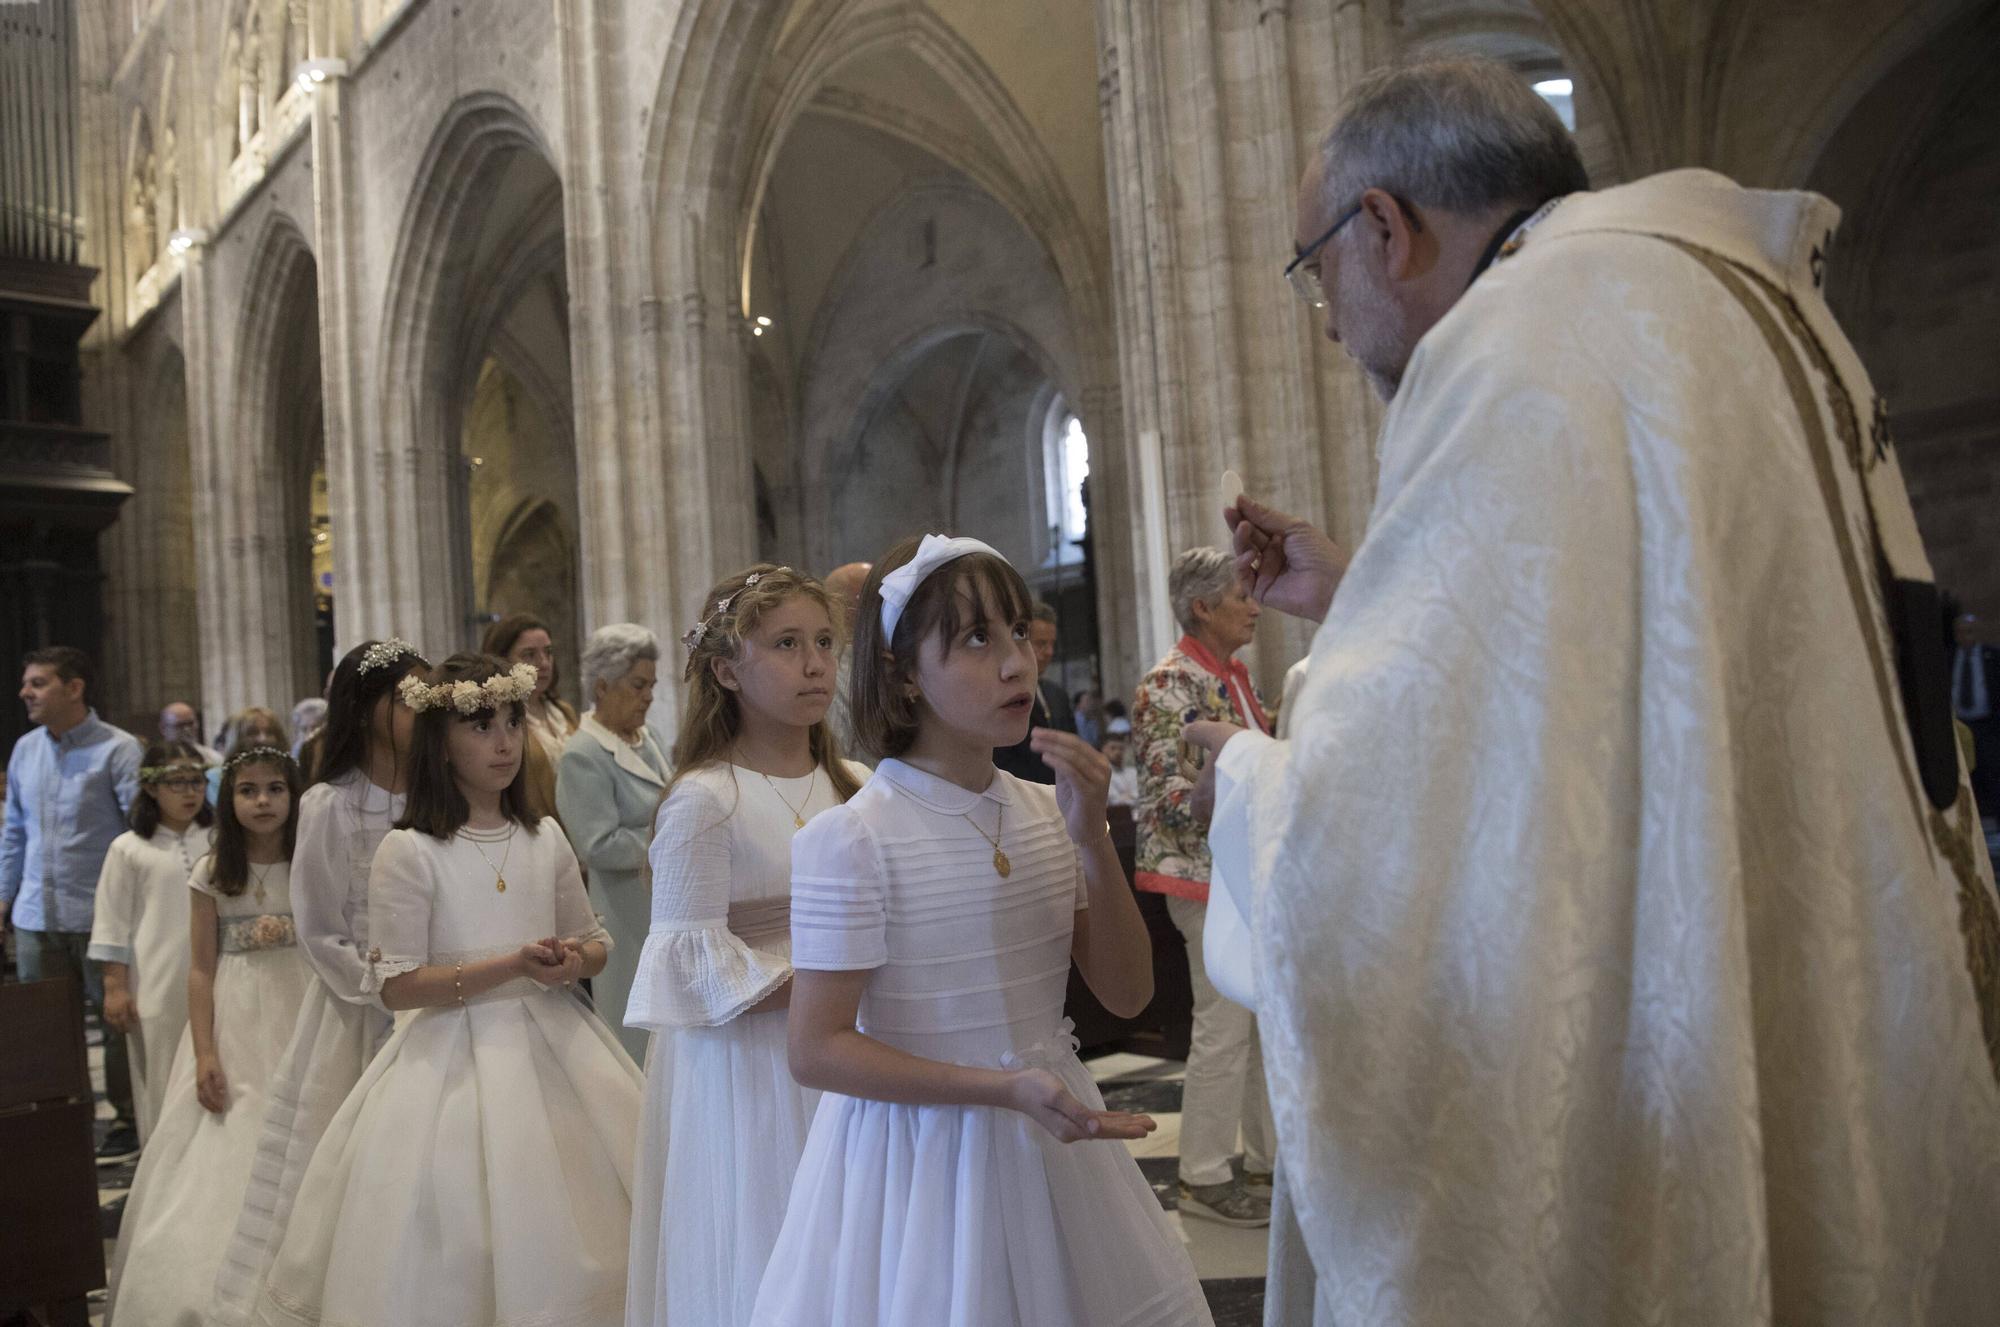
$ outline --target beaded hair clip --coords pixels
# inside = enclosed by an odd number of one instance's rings
[[[727,614],[742,595],[769,576],[788,574],[798,578],[798,573],[788,567],[779,567],[773,571],[752,573],[745,580],[744,584],[728,596],[716,601],[707,617],[683,634],[680,639],[689,656],[683,680],[692,679],[695,661],[693,656],[714,623]]]
[[[406,656],[415,656],[419,653],[411,643],[394,637],[374,643],[364,652],[356,670],[357,677],[363,675],[376,668],[389,666]]]

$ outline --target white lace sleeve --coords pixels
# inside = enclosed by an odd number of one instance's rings
[[[625,1020],[628,1026],[653,1030],[679,1026],[715,1026],[732,1020],[778,989],[791,976],[791,965],[780,957],[753,948],[728,926],[732,876],[730,807],[704,781],[684,778],[661,808],[649,854],[653,881],[651,926],[637,969]]]

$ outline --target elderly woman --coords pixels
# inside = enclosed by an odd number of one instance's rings
[[[1246,667],[1233,656],[1252,640],[1260,608],[1237,584],[1231,555],[1217,548],[1195,548],[1177,558],[1168,577],[1172,608],[1185,635],[1141,681],[1131,719],[1138,775],[1136,888],[1164,895],[1169,915],[1186,940],[1194,997],[1192,1037],[1186,1072],[1180,1137],[1179,1208],[1184,1214],[1246,1227],[1267,1225],[1274,1137],[1253,1013],[1221,996],[1207,978],[1201,952],[1211,862],[1204,827],[1190,806],[1201,768],[1197,753],[1181,744],[1181,728],[1194,720],[1217,719],[1269,733],[1270,725]],[[1232,1169],[1239,1124],[1245,1141],[1241,1176]]]
[[[658,644],[652,632],[633,623],[604,626],[590,636],[581,658],[583,693],[593,704],[563,748],[556,793],[558,811],[567,835],[588,874],[589,889],[614,942],[605,969],[592,982],[599,1012],[637,1062],[644,1060],[646,1033],[624,1027],[624,1015],[636,965],[650,925],[650,878],[648,855],[655,813],[669,776],[668,759],[644,724],[657,678]]]

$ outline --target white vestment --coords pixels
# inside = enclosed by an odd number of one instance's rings
[[[1224,749],[1212,843],[1218,870],[1250,917],[1282,1172],[1317,1282],[1311,1321],[1344,1327],[1539,1324],[1980,1324],[2000,1321],[2000,1105],[1960,928],[1966,902],[1990,910],[1992,881],[1965,799],[1939,815],[1918,784],[1876,566],[1930,579],[1886,431],[1871,439],[1873,392],[1816,288],[1838,210],[1812,194],[1748,192],[1708,172],[1682,171],[1567,200],[1530,228],[1423,339],[1385,420],[1372,522],[1316,638],[1288,742],[1246,734]]]

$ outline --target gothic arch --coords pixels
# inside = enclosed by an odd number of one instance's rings
[[[418,169],[391,263],[381,326],[380,436],[398,471],[412,478],[411,522],[390,522],[383,546],[354,552],[365,560],[421,567],[422,622],[450,631],[454,640],[470,633],[472,581],[459,445],[466,404],[499,325],[532,281],[564,266],[562,183],[548,139],[521,106],[505,96],[485,91],[462,98],[447,111]],[[531,187],[496,209],[490,191],[497,182],[525,178]],[[569,436],[572,416],[567,409],[552,414],[552,422]],[[443,521],[423,514],[449,512]]]
[[[744,559],[755,527],[743,306],[745,266],[753,251],[759,200],[789,125],[805,107],[863,122],[912,142],[986,187],[1049,252],[1071,298],[1082,389],[1071,398],[1094,440],[1104,593],[1131,581],[1129,525],[1137,497],[1122,454],[1124,434],[1108,273],[1046,151],[996,78],[951,27],[920,3],[870,4],[849,0],[794,6],[787,0],[691,0],[681,8],[653,106],[645,157],[645,196],[658,200],[649,248],[655,293],[662,313],[658,417],[671,419],[668,465],[701,481],[659,496],[687,545],[710,552],[688,564],[676,598],[695,595],[717,566]],[[849,61],[892,47],[915,53],[994,137],[995,148],[986,149],[923,120],[853,99],[817,100],[830,74]],[[1102,614],[1105,651],[1123,667],[1137,667],[1137,628],[1128,604],[1118,603]]]
[[[227,628],[243,641],[259,641],[266,654],[266,678],[287,679],[294,695],[269,698],[273,703],[319,692],[314,605],[310,587],[309,503],[312,475],[325,463],[316,263],[303,234],[289,219],[274,211],[267,217],[253,250],[244,305],[235,336],[237,370],[227,434],[234,441],[223,460],[233,476],[224,486],[230,498],[218,513],[227,556],[240,568],[240,584],[250,592],[226,595]],[[274,615],[286,624],[282,633],[268,629]]]

